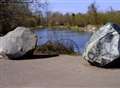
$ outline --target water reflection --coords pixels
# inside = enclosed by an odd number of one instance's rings
[[[80,32],[76,32],[64,30],[58,30],[60,31],[56,30],[47,29],[44,29],[36,31],[36,33],[39,39],[38,38],[38,43],[36,44],[41,45],[42,45],[46,43],[47,41],[52,40],[50,41],[63,40],[71,40],[76,44],[79,49],[79,52],[77,51],[79,53],[82,53],[88,40],[89,40],[92,33],[85,32],[81,32],[80,34]],[[75,50],[76,52],[76,47]]]

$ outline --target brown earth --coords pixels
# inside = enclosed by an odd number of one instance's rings
[[[61,55],[57,57],[45,58],[32,59],[22,60],[7,60],[1,59],[0,62],[0,88],[120,88],[120,77],[119,72],[120,74],[120,68],[114,69],[108,69],[100,68],[93,66],[89,65],[86,61],[82,60],[80,56],[75,56]]]

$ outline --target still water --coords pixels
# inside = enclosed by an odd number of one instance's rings
[[[39,39],[38,38],[38,43],[36,44],[41,45],[42,45],[46,43],[46,42],[50,40],[51,41],[63,41],[68,43],[72,43],[74,47],[74,51],[79,53],[83,53],[84,47],[85,49],[86,44],[90,38],[92,33],[84,32],[76,32],[65,30],[56,30],[52,29],[54,30],[50,29],[43,29],[41,30],[42,29],[38,30],[35,32],[37,35]]]

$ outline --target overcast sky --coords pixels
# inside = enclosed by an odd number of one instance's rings
[[[111,7],[116,10],[120,10],[120,0],[48,0],[49,6],[49,10],[52,11],[58,11],[63,13],[70,12],[78,13],[79,12],[85,13],[87,11],[87,7],[93,2],[96,2],[96,4],[98,8],[99,11],[109,11],[110,10],[110,6]]]

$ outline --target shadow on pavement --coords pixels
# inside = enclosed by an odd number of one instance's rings
[[[97,63],[92,63],[88,61],[90,65],[99,67],[99,68],[112,69],[120,69],[120,58],[119,58],[117,59],[116,59],[110,63],[105,65],[106,66],[101,66]]]
[[[15,59],[11,58],[11,60],[26,60],[39,59],[47,59],[51,57],[55,57],[59,56],[59,54],[55,54],[53,55],[35,55],[25,56]]]
[[[112,69],[116,69],[120,68],[120,58],[119,58],[117,59],[116,59],[110,63],[105,66],[105,68]]]

